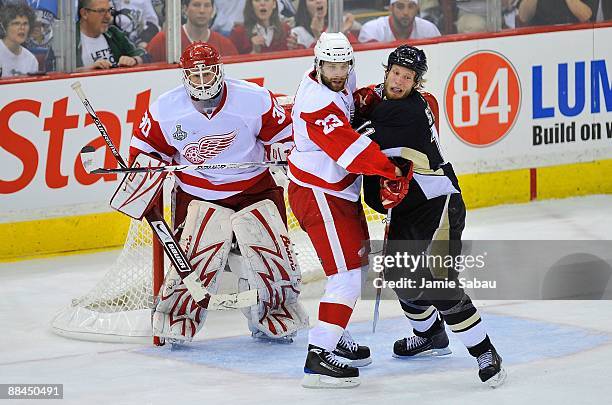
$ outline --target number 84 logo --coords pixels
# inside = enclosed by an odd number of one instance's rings
[[[453,70],[446,85],[445,96],[445,102],[447,119],[452,130],[457,137],[469,145],[480,147],[488,146],[500,140],[509,133],[516,121],[520,107],[521,99],[521,91],[519,77],[511,63],[503,55],[490,51],[478,51],[461,60]]]

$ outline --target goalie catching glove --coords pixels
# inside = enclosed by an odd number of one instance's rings
[[[394,162],[398,168],[402,171],[402,176],[395,180],[391,180],[384,178],[380,178],[380,196],[382,204],[385,209],[391,209],[398,205],[408,193],[410,180],[413,178],[413,161],[403,159],[400,161],[398,160]]]

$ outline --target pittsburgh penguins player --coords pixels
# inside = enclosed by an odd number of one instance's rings
[[[427,70],[426,54],[421,50],[412,46],[402,45],[389,54],[383,83],[373,88],[358,89],[355,93],[356,112],[360,120],[371,120],[375,131],[372,138],[397,165],[413,173],[406,198],[393,208],[389,234],[389,255],[406,252],[412,255],[424,254],[456,257],[461,254],[461,236],[464,228],[466,211],[457,178],[450,163],[445,161],[440,149],[434,114],[429,104],[438,112],[434,97],[422,92],[423,76]],[[385,268],[385,280],[399,280],[402,276],[415,280],[414,288],[395,288],[400,303],[413,328],[413,336],[396,341],[393,350],[395,358],[407,358],[426,355],[442,355],[450,353],[448,337],[445,330],[444,321],[466,347],[470,354],[477,359],[480,379],[493,387],[502,384],[506,374],[501,365],[502,361],[485,330],[483,322],[477,310],[462,288],[439,283],[448,287],[431,287],[435,280],[457,280],[457,273],[453,267],[440,265],[438,260],[417,267],[415,272],[400,267]],[[364,195],[366,203],[378,212],[385,213],[388,206],[380,198],[380,176],[364,176]]]

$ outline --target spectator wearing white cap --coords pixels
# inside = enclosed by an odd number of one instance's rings
[[[390,15],[377,18],[364,24],[358,37],[359,42],[389,42],[398,40],[430,38],[440,36],[440,32],[434,24],[417,16],[419,13],[420,9],[418,0],[390,0]]]

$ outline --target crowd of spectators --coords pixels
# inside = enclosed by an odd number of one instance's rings
[[[219,49],[222,55],[255,54],[313,47],[320,35],[328,29],[328,0],[181,0],[182,12],[181,43],[182,48],[194,41],[209,42]],[[78,2],[76,40],[78,70],[104,69],[135,66],[142,63],[166,61],[166,40],[165,33],[166,13],[164,0],[74,0]],[[487,31],[487,0],[344,0],[344,15],[341,29],[353,43],[383,42],[431,38],[449,34],[482,32]],[[57,0],[0,0],[0,77],[5,77],[54,71],[56,67],[56,57],[52,47],[53,25],[58,15]],[[528,26],[593,22],[612,19],[612,0],[500,0],[502,29],[511,29]]]

